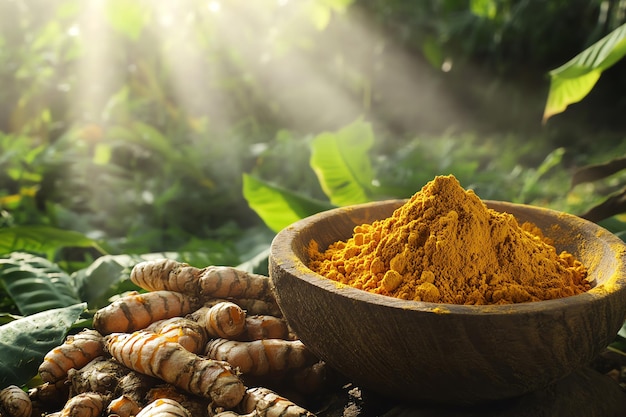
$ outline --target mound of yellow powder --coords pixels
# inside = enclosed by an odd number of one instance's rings
[[[463,189],[455,177],[450,175],[437,177],[427,184],[389,218],[356,226],[352,237],[346,241],[336,242],[323,252],[319,251],[315,242],[311,242],[309,267],[320,275],[357,288],[402,299],[455,304],[503,304],[554,299],[578,294],[590,289],[586,268],[570,254],[565,252],[558,254],[549,240],[532,224],[519,225],[514,216],[489,209],[473,191]]]

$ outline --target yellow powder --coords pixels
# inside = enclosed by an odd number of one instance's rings
[[[554,299],[578,294],[590,289],[585,266],[568,253],[557,254],[552,242],[545,238],[537,227],[527,222],[520,226],[513,215],[489,209],[472,190],[463,190],[455,176],[437,176],[388,218],[356,226],[350,239],[333,243],[328,249],[321,253],[313,240],[309,248],[310,268],[319,274],[343,284],[375,293],[396,297],[401,299],[456,304],[503,304]]]

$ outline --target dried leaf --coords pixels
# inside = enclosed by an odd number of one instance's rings
[[[626,169],[626,157],[622,157],[613,159],[605,163],[585,166],[578,169],[573,175],[571,185],[572,188],[577,185],[583,183],[596,181],[610,176],[619,171]]]
[[[583,218],[594,222],[598,222],[618,214],[626,212],[626,187],[619,192],[613,195],[608,198],[602,203],[591,208],[584,214],[579,216]]]

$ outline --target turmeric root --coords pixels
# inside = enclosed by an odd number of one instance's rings
[[[141,262],[135,265],[131,271],[130,276],[130,280],[140,287],[148,291],[167,290],[174,291],[186,294],[194,294],[198,293],[199,287],[197,276],[197,268],[188,265],[171,259],[162,259],[158,260]]]
[[[248,388],[239,407],[244,414],[255,413],[260,417],[271,417],[275,416],[288,417],[314,417],[314,414],[290,401],[286,398],[279,395],[275,392],[267,388],[262,387]]]
[[[70,396],[74,396],[81,393],[88,392],[93,392],[115,396],[119,396],[126,395],[138,403],[142,403],[144,397],[148,390],[160,382],[158,379],[136,372],[110,358],[102,356],[93,360],[82,368],[70,370],[68,374],[70,384],[71,384]]]
[[[165,399],[158,399],[152,402],[142,409],[135,417],[192,417],[192,414],[176,401],[171,399],[163,398]]]
[[[224,266],[210,266],[203,269],[199,277],[200,291],[204,296],[218,297],[249,298],[263,300],[274,300],[274,295],[269,277],[261,275],[246,272],[232,267]]]
[[[45,355],[42,363],[39,367],[39,375],[44,382],[55,383],[64,379],[67,377],[68,370],[73,368],[78,369],[90,362],[94,358],[102,355],[104,351],[102,335],[94,330],[87,329],[73,336],[68,336],[63,344],[53,349]]]
[[[107,407],[106,411],[107,415],[114,415],[120,417],[130,417],[135,416],[141,410],[141,406],[137,402],[127,395],[123,395],[112,400]]]
[[[60,381],[55,383],[44,383],[29,390],[28,395],[33,405],[33,410],[60,410],[70,396],[70,391],[67,378]]]
[[[236,303],[249,315],[270,315],[276,317],[282,317],[282,312],[279,307],[275,299],[269,300],[263,300],[247,298],[237,298],[232,301]]]
[[[298,405],[268,388],[259,387],[248,388],[241,403],[237,406],[236,410],[227,410],[216,413],[213,417],[315,417],[315,415],[304,408]]]
[[[154,387],[146,394],[145,398],[147,403],[153,402],[158,399],[162,399],[166,398],[174,400],[191,413],[193,417],[208,417],[208,415],[210,400],[194,395],[182,391],[170,384],[165,384]]]
[[[257,340],[250,342],[243,342],[224,339],[214,339],[207,344],[206,355],[210,358],[230,363],[233,367],[238,368],[242,374],[256,376],[280,373],[290,370],[306,368],[319,360],[304,346],[300,340],[291,340],[273,339]]]
[[[204,358],[186,350],[179,344],[171,341],[166,337],[145,331],[138,331],[131,334],[119,333],[112,334],[105,337],[105,345],[107,350],[115,359],[129,368],[144,374],[160,378],[164,381],[191,393],[212,399],[215,404],[226,407],[232,407],[240,401],[246,388],[229,363]]]
[[[74,396],[81,393],[87,392],[102,393],[102,394],[115,392],[121,378],[127,374],[130,370],[117,362],[103,356],[99,356],[81,368],[71,369],[68,373],[69,384],[71,388],[70,391],[70,396]]]
[[[30,417],[32,412],[32,403],[30,398],[27,393],[14,384],[0,390],[0,415],[11,417]]]
[[[202,325],[195,321],[181,317],[175,317],[168,319],[160,320],[149,325],[145,330],[153,332],[164,336],[168,338],[172,341],[176,341],[189,351],[196,354],[201,353],[207,342],[207,336],[205,328]]]
[[[252,316],[247,316],[245,320],[245,328],[243,332],[236,336],[236,340],[243,341],[249,341],[265,339],[289,339],[289,329],[285,320],[271,315],[254,315]]]
[[[204,299],[215,298],[249,298],[269,301],[275,299],[269,277],[251,273],[227,266],[209,266],[201,269],[185,264],[166,259],[152,261],[147,261],[137,264],[131,271],[130,278],[133,283],[149,291],[168,290],[194,295],[199,293]]]
[[[135,293],[127,295],[115,301],[109,305],[97,311],[94,316],[93,323],[94,328],[104,335],[119,332],[131,332],[143,329],[155,321],[185,315],[195,310],[199,306],[196,298],[176,292],[164,290],[145,293]]]
[[[312,355],[290,330],[277,305],[269,278],[228,267],[195,268],[175,261],[164,260],[138,264],[130,275],[134,283],[151,292],[127,294],[96,312],[93,324],[95,330],[69,337],[62,349],[81,347],[82,363],[61,349],[40,367],[48,382],[31,391],[37,398],[48,392],[48,387],[70,387],[63,396],[71,399],[63,406],[47,407],[46,411],[64,409],[50,415],[63,417],[114,415],[118,417],[208,417],[209,413],[221,410],[223,416],[271,417],[282,416],[311,417],[309,412],[271,390],[307,386],[306,392],[315,392],[328,381],[324,369],[318,366],[319,360]],[[270,387],[247,390],[239,376],[241,371],[246,382],[277,383]],[[207,343],[208,336],[217,338]],[[0,417],[8,413],[0,410]]]
[[[246,323],[246,314],[239,305],[229,301],[219,301],[205,305],[190,315],[194,319],[205,328],[209,336],[221,338],[232,338],[244,332]]]
[[[110,400],[108,396],[103,394],[98,393],[86,392],[77,395],[69,399],[63,408],[60,413],[60,417],[99,417],[108,404]]]

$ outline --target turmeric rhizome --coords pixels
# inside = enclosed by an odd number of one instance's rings
[[[554,299],[580,294],[590,289],[586,267],[567,252],[558,253],[550,240],[544,237],[540,230],[531,223],[519,224],[513,215],[489,209],[472,190],[464,190],[454,176],[437,176],[388,218],[355,227],[353,236],[346,241],[337,241],[321,252],[314,240],[309,247],[310,269],[325,277],[359,289],[408,300],[470,305],[505,304]]]

